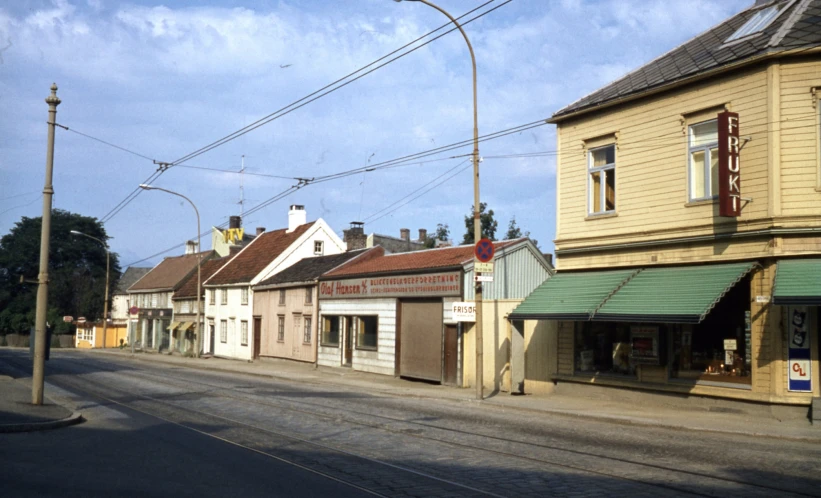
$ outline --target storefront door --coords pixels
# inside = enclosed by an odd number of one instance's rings
[[[254,317],[254,322],[253,339],[254,343],[253,348],[253,358],[255,359],[259,358],[260,353],[261,337],[261,317]]]
[[[445,356],[444,367],[444,383],[450,385],[456,385],[458,380],[458,337],[456,325],[445,325],[445,337],[444,352]]]
[[[344,353],[343,366],[347,366],[350,367],[352,363],[353,339],[353,319],[350,317],[345,317],[344,321],[344,325],[345,329],[344,332],[345,337],[344,342]]]
[[[439,299],[434,301],[401,301],[400,339],[400,376],[442,382],[443,378],[443,301]]]

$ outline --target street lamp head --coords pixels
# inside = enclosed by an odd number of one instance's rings
[[[151,190],[156,188],[152,186],[147,184],[141,184],[138,186],[142,189],[147,190]]]
[[[84,235],[83,233],[75,230],[70,230],[70,233],[74,235]]]

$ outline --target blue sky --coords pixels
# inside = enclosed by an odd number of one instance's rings
[[[144,259],[196,236],[194,212],[178,198],[159,192],[144,192],[114,216],[105,216],[157,168],[149,158],[170,163],[321,88],[446,23],[444,16],[420,3],[385,0],[336,1],[112,2],[104,0],[20,1],[0,7],[0,234],[6,234],[22,216],[40,216],[46,144],[47,95],[52,81],[59,85],[58,122],[71,130],[57,129],[54,174],[54,207],[103,219],[123,265]],[[472,138],[472,107],[469,56],[459,33],[451,33],[339,90],[187,162],[163,173],[152,184],[184,193],[199,206],[203,229],[226,223],[229,215],[240,214],[240,184],[244,184],[245,212],[297,183],[293,178],[313,178],[372,165]],[[750,0],[511,0],[496,0],[480,11],[502,5],[465,27],[477,56],[480,136],[548,118],[554,111],[615,79],[754,3]],[[339,234],[352,220],[366,221],[365,231],[398,236],[400,228],[432,228],[446,222],[455,241],[462,241],[465,217],[472,204],[472,176],[466,159],[470,146],[410,163],[307,186],[245,217],[245,229],[285,227],[289,204],[305,204],[309,220],[322,216]],[[495,211],[502,237],[511,217],[550,253],[555,232],[555,132],[547,124],[481,143],[481,198]],[[437,3],[456,17],[484,3],[478,1],[441,0]],[[85,133],[147,157],[138,157],[74,133]],[[244,156],[247,175],[196,168],[239,171]],[[163,258],[158,255],[138,265],[149,266]],[[163,256],[181,254],[181,247]]]

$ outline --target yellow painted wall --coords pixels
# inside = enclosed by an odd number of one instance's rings
[[[127,333],[127,325],[110,324],[107,329],[105,335],[106,344],[105,347],[112,348],[120,346],[120,338],[126,345],[128,340]],[[79,339],[79,336],[75,336],[75,347],[84,349],[95,348],[99,348],[103,347],[103,325],[90,325],[84,328],[90,328],[94,331],[93,342]],[[78,331],[82,327],[78,325]]]

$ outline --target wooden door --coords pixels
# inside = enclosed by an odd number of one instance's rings
[[[253,358],[255,359],[259,358],[260,354],[261,340],[261,317],[254,317],[253,343]]]
[[[353,340],[353,321],[352,317],[344,317],[344,333],[345,337],[344,342],[344,353],[343,366],[351,366],[352,362]]]
[[[444,383],[450,385],[456,385],[458,380],[458,337],[456,325],[445,325],[444,354],[445,354],[444,365]]]
[[[399,364],[400,376],[442,382],[443,378],[443,303],[441,299],[434,301],[427,301],[417,300],[401,302],[400,365]]]

